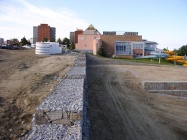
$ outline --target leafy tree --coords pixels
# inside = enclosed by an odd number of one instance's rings
[[[67,48],[71,47],[70,46],[70,39],[69,39],[65,37],[62,42],[63,45],[67,45]]]
[[[165,51],[168,51],[168,49],[166,48],[162,49]]]
[[[105,56],[104,49],[102,46],[98,48],[100,49],[97,51],[97,54],[100,56]]]
[[[62,44],[62,42],[60,38],[58,38],[57,42],[60,44]]]
[[[31,45],[31,43],[24,37],[23,37],[20,42],[21,47],[22,46],[27,45]]]
[[[75,44],[73,43],[70,44],[70,49],[73,50],[75,49]]]
[[[47,42],[49,40],[47,38],[43,38],[43,42]]]
[[[55,42],[55,40],[52,36],[50,39],[50,42]]]
[[[182,56],[187,55],[187,45],[184,45],[177,50],[176,51],[177,55],[178,55]]]

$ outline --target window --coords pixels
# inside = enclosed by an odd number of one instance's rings
[[[136,49],[143,49],[143,44],[141,43],[133,43],[133,48]]]
[[[131,55],[131,46],[129,42],[116,42],[116,45],[115,50],[116,54],[121,55]]]

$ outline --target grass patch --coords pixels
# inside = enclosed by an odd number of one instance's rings
[[[152,64],[166,65],[174,65],[174,62],[166,61],[165,58],[161,58],[160,63],[160,64],[159,63],[159,59],[153,58],[137,58],[139,59],[135,58],[134,59],[124,58],[116,58],[118,59],[131,62],[144,63],[148,64]]]

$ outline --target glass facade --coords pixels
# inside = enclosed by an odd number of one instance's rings
[[[133,49],[143,49],[143,44],[141,43],[133,43]]]
[[[150,44],[146,43],[145,45],[145,49],[148,50],[155,51],[156,47],[156,44],[154,44],[148,43]]]
[[[116,42],[115,47],[115,53],[118,55],[132,55],[132,51],[130,42]]]

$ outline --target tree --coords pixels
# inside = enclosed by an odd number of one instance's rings
[[[75,44],[73,43],[70,44],[70,49],[73,50],[75,49]]]
[[[187,45],[184,45],[177,50],[176,51],[177,55],[178,55],[182,56],[187,55]]]
[[[52,36],[50,39],[50,42],[55,42],[55,40]]]
[[[165,51],[168,51],[168,49],[166,48],[162,49]]]
[[[67,45],[67,48],[69,48],[70,44],[70,40],[69,39],[65,37],[62,42],[63,45]]]
[[[62,44],[62,42],[60,38],[58,38],[57,42],[60,44]]]
[[[47,42],[49,40],[47,38],[43,38],[43,42]]]
[[[105,56],[104,49],[102,46],[98,48],[100,49],[97,51],[97,54],[100,56]]]
[[[27,45],[31,45],[31,44],[24,36],[21,40],[20,45],[22,46]]]

